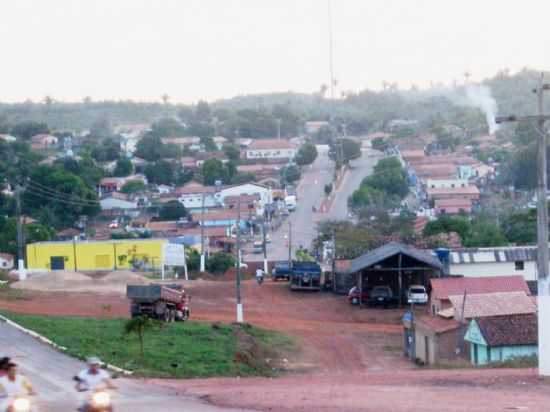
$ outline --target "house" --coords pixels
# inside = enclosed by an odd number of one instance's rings
[[[162,195],[162,194],[166,194],[171,193],[175,190],[173,186],[166,185],[162,184],[158,185],[157,186],[157,192]]]
[[[271,177],[278,177],[281,170],[280,166],[271,164],[251,164],[249,165],[241,165],[237,166],[237,172],[242,173],[252,174],[255,176],[256,180]]]
[[[228,141],[225,137],[221,136],[214,136],[212,139],[219,151],[223,150],[223,148],[224,144]]]
[[[129,200],[127,196],[121,193],[114,192],[107,195],[100,199],[100,203],[101,209],[103,214],[110,216],[129,216],[136,217],[139,215],[138,208],[138,203],[135,201]]]
[[[502,316],[524,314],[532,314],[537,312],[537,307],[535,302],[532,297],[527,295],[523,290],[519,292],[501,292],[478,294],[464,295],[465,294],[448,296],[453,308],[438,312],[443,316],[451,317],[457,320],[467,320],[477,318],[495,316]]]
[[[414,333],[414,345],[405,341],[405,352],[411,358],[424,364],[438,364],[442,362],[455,360],[457,356],[457,348],[460,349],[459,344],[463,328],[461,323],[453,319],[446,319],[439,316],[429,316],[423,315],[414,319],[414,328],[409,325],[405,324],[405,336],[407,337]]]
[[[361,290],[367,291],[378,285],[390,285],[396,297],[404,297],[406,291],[410,285],[423,285],[428,288],[430,279],[441,275],[444,268],[440,261],[432,254],[398,242],[390,242],[378,248],[370,251],[352,260],[349,270],[341,274],[334,279],[335,289],[340,292],[343,286],[345,292],[349,291],[348,285],[356,286]]]
[[[468,329],[464,338],[470,345],[470,360],[473,365],[483,365],[496,362],[504,362],[514,358],[521,357],[536,356],[538,353],[538,328],[537,317],[535,313],[524,315],[513,315],[472,319],[469,324]]]
[[[472,295],[502,292],[524,292],[527,296],[531,294],[529,287],[523,277],[519,275],[513,275],[511,276],[477,277],[456,277],[456,276],[431,279],[430,284],[431,288],[430,301],[429,305],[431,313],[434,315],[444,309],[452,307],[449,296],[463,296],[465,291],[469,299]]]
[[[98,190],[99,190],[100,194],[106,194],[120,191],[124,183],[124,181],[122,178],[112,177],[101,178]]]
[[[537,278],[536,263],[536,247],[507,247],[485,248],[466,248],[450,249],[449,254],[449,274],[454,275],[461,275],[465,277],[497,277],[503,274],[508,274],[521,275],[529,283],[536,283]]]
[[[456,178],[458,174],[457,167],[452,164],[425,164],[421,165],[414,165],[414,171],[417,177],[422,180],[433,179],[452,179]]]
[[[81,236],[81,231],[77,229],[73,228],[67,228],[56,232],[56,237],[55,235],[56,240],[61,241],[65,241],[72,240]]]
[[[422,149],[411,149],[409,150],[401,150],[400,153],[401,158],[407,163],[413,162],[416,161],[423,160],[427,157],[425,151]]]
[[[203,206],[203,197],[204,199],[204,208],[212,208],[221,207],[222,202],[219,198],[219,194],[216,187],[212,186],[205,186],[200,183],[192,181],[184,185],[176,188],[174,193],[179,201],[189,210],[196,209],[201,209]]]
[[[12,254],[4,253],[0,253],[0,269],[5,270],[9,270],[13,268],[15,259],[13,255]]]
[[[271,189],[265,186],[259,184],[253,183],[246,183],[241,185],[229,186],[225,187],[220,190],[219,195],[219,200],[223,203],[225,203],[225,199],[228,197],[248,195],[258,195],[260,199],[259,202],[259,206],[262,210],[263,215],[263,210],[267,205],[272,203],[273,201]]]
[[[2,140],[8,143],[11,143],[16,141],[17,140],[16,137],[13,136],[8,134],[0,134],[0,140]]]
[[[196,167],[196,163],[195,158],[189,156],[185,156],[180,158],[180,163],[182,167],[192,169]]]
[[[434,208],[437,215],[446,214],[450,215],[462,213],[471,213],[472,209],[472,201],[469,199],[438,199],[434,201]]]
[[[312,135],[318,132],[323,128],[329,126],[329,122],[327,121],[307,121],[304,126],[306,134],[311,135]]]
[[[449,189],[456,188],[465,187],[469,185],[468,180],[464,179],[426,179],[426,188],[436,189],[445,188]]]
[[[294,159],[297,153],[297,147],[285,139],[255,139],[246,149],[246,159],[251,160],[262,160],[262,159],[274,161],[286,161]]]
[[[38,134],[31,137],[31,148],[36,150],[47,149],[56,146],[58,143],[58,137],[47,134]]]
[[[449,199],[467,199],[473,202],[478,201],[480,197],[480,193],[478,188],[473,185],[467,185],[469,186],[454,188],[428,188],[426,191],[428,200]]]
[[[176,145],[183,149],[187,146],[195,146],[200,145],[200,141],[201,141],[200,137],[193,136],[195,137],[165,137],[161,138],[161,142],[164,144],[171,144]]]
[[[232,211],[222,210],[224,211],[214,211],[198,215],[196,219],[200,226],[209,227],[228,227],[236,225],[238,218],[238,212]],[[245,227],[246,225],[247,216],[244,213],[241,217],[241,228]]]
[[[230,161],[229,160],[225,154],[225,153],[221,151],[216,151],[218,152],[200,152],[196,153],[194,160],[195,160],[195,166],[198,168],[202,167],[205,161],[211,159],[216,159],[220,160],[223,164],[225,164]]]

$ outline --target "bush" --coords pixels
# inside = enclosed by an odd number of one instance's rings
[[[234,266],[236,262],[234,257],[230,254],[222,252],[218,252],[210,256],[209,257],[206,264],[206,268],[210,273],[221,274],[225,273],[229,268]]]

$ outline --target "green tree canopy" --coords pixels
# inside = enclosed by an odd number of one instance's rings
[[[175,182],[176,173],[176,168],[173,163],[165,160],[159,160],[146,166],[144,171],[148,181],[155,184],[164,184],[169,185]]]
[[[133,194],[142,192],[146,190],[146,185],[140,180],[131,180],[124,184],[121,189],[121,192],[127,194]]]
[[[309,142],[305,142],[299,149],[295,160],[297,164],[301,166],[306,165],[312,164],[314,162],[318,155],[316,147],[313,143]]]
[[[373,174],[364,179],[362,185],[371,187],[387,193],[390,195],[395,195],[402,199],[407,195],[409,191],[407,177],[406,173],[398,159],[394,157],[382,159],[376,164]]]
[[[117,177],[125,177],[131,175],[133,172],[133,164],[128,158],[124,157],[118,159],[115,168],[113,172],[113,175]]]
[[[19,123],[15,124],[11,130],[12,135],[23,139],[28,140],[32,137],[38,134],[48,134],[50,131],[48,126],[46,123],[33,121],[24,121]]]
[[[172,200],[164,204],[160,209],[159,214],[159,218],[164,221],[172,221],[187,217],[188,213],[187,209],[185,208],[183,204],[176,200]]]
[[[234,266],[236,262],[234,257],[230,254],[222,252],[218,252],[209,256],[209,257],[206,263],[206,268],[208,272],[216,274],[222,274],[226,272],[230,268]]]

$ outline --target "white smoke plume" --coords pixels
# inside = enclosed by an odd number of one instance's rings
[[[486,86],[474,84],[471,84],[464,87],[465,95],[463,99],[460,99],[459,104],[466,106],[474,107],[480,109],[485,115],[490,134],[494,134],[498,130],[498,126],[495,121],[495,117],[497,114],[498,109],[496,101],[492,96],[490,88]]]

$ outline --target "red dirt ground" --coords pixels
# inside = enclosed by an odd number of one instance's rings
[[[350,306],[345,298],[327,293],[291,293],[286,284],[268,281],[260,287],[253,281],[244,281],[243,286],[243,299],[246,321],[256,325],[283,331],[300,339],[304,351],[289,358],[290,368],[306,374],[275,379],[215,379],[172,382],[164,381],[156,383],[170,386],[189,395],[198,396],[218,405],[269,411],[342,412],[375,411],[500,411],[509,410],[546,411],[550,409],[550,387],[547,382],[539,381],[534,370],[417,370],[403,356],[401,351],[402,329],[400,322],[402,311],[363,309]],[[128,303],[123,296],[74,293],[24,293],[17,299],[7,299],[0,294],[0,308],[25,313],[106,317],[128,316]],[[235,318],[235,282],[192,281],[184,284],[192,297],[191,312],[192,319],[199,320],[232,322]]]

